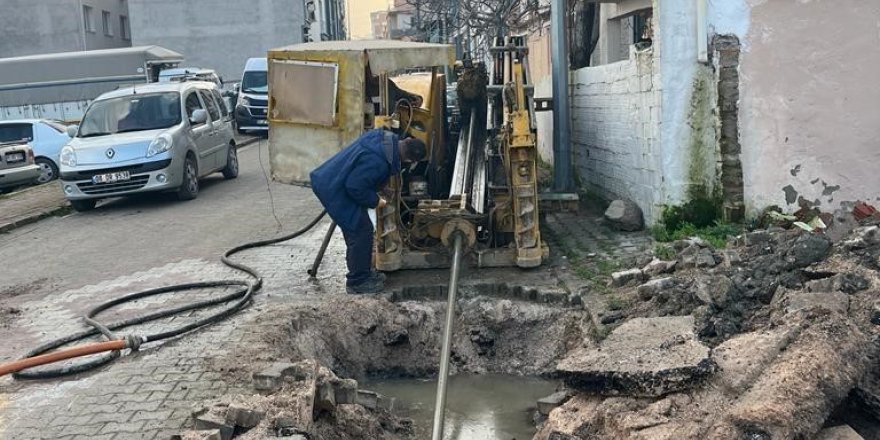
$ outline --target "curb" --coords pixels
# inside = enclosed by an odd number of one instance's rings
[[[65,201],[64,205],[57,206],[43,211],[17,220],[9,223],[0,224],[0,234],[7,233],[19,227],[27,225],[52,216],[55,216],[63,211],[68,210],[70,205]]]

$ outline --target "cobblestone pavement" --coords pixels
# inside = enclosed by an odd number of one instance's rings
[[[295,230],[317,214],[319,207],[307,188],[270,184],[276,208],[273,216],[259,159],[267,159],[265,142],[241,150],[242,176],[229,182],[216,178],[206,182],[198,200],[182,203],[160,196],[110,202],[93,213],[48,219],[0,236],[0,261],[5,261],[0,290],[0,361],[12,360],[38,344],[85,328],[77,317],[96,304],[132,291],[182,282],[242,277],[216,260],[223,250],[242,242]],[[0,378],[0,439],[165,439],[185,425],[191,410],[201,402],[231,392],[251,393],[250,384],[242,378],[279,354],[269,345],[283,343],[287,326],[285,309],[343,293],[344,249],[339,233],[330,245],[318,281],[304,277],[326,228],[326,222],[299,239],[264,248],[246,251],[233,257],[257,268],[265,277],[265,285],[250,308],[218,324],[157,345],[151,344],[101,369],[72,378],[32,382]],[[578,217],[554,213],[547,220],[555,238],[576,234],[584,253],[610,248],[631,251],[647,245],[643,234],[616,234],[595,224],[595,216]],[[555,283],[559,270],[554,266],[531,271],[497,269],[489,271],[464,270],[463,280],[503,280],[509,283]],[[198,291],[139,301],[107,314],[106,322],[219,293],[215,291]],[[445,284],[448,275],[444,270],[391,275],[390,288],[404,284]],[[129,333],[143,334],[204,315],[199,312],[129,329]],[[605,235],[582,236],[595,228]]]

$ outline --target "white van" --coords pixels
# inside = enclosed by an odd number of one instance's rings
[[[241,82],[237,89],[238,97],[234,112],[237,130],[241,134],[247,131],[268,131],[267,113],[268,107],[268,95],[267,58],[249,58],[246,63]]]

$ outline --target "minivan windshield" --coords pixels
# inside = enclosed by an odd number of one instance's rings
[[[268,94],[267,71],[246,71],[243,76],[242,81],[241,89],[243,93]]]
[[[150,94],[138,94],[96,101],[90,106],[84,116],[77,135],[82,138],[107,135],[116,133],[167,128],[179,124],[181,120],[180,95],[176,91]]]

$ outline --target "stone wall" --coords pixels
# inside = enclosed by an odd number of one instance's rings
[[[720,154],[721,186],[723,202],[723,218],[728,221],[740,221],[744,216],[744,199],[742,163],[740,158],[741,150],[739,139],[739,120],[738,116],[740,95],[739,86],[739,61],[741,49],[739,40],[736,36],[730,35],[721,36],[717,35],[713,38],[714,59],[718,92],[718,133]]]
[[[607,199],[625,198],[634,201],[643,209],[647,222],[652,223],[659,213],[657,203],[661,198],[661,175],[657,166],[661,159],[659,145],[660,99],[659,75],[655,70],[654,52],[650,49],[642,52],[631,51],[629,60],[600,66],[583,68],[571,73],[572,143],[576,172],[581,190],[591,192]]]

